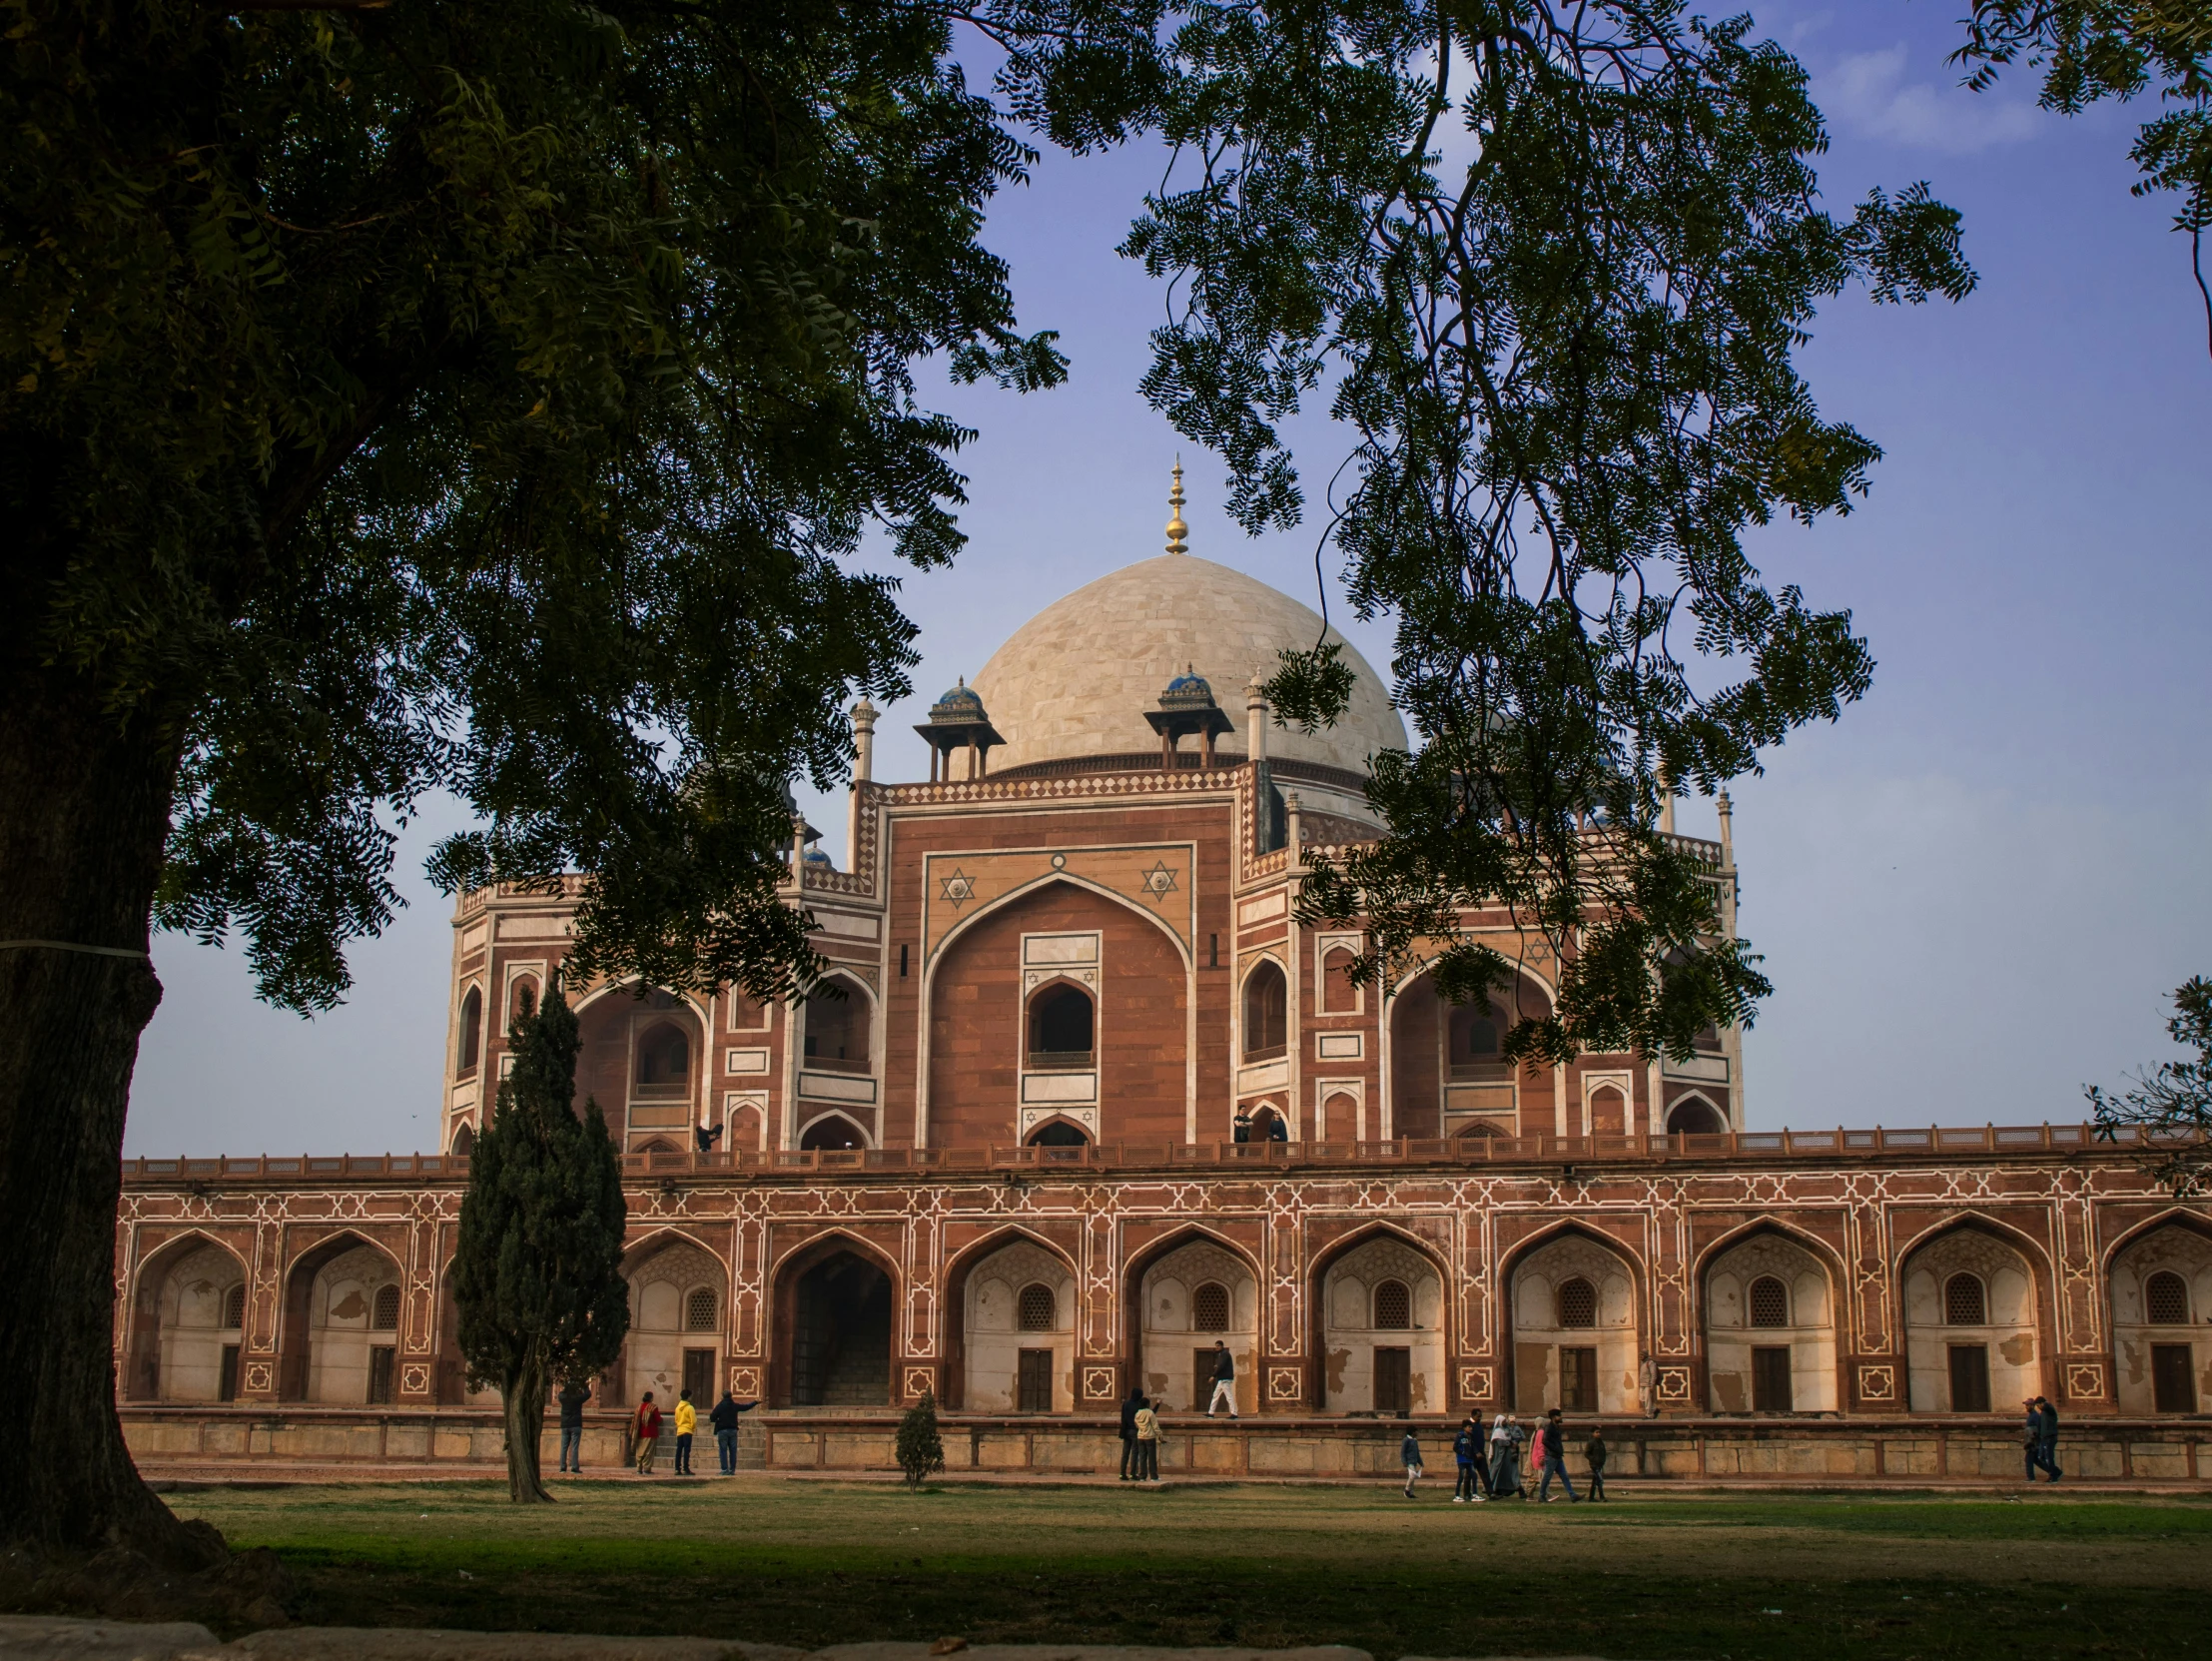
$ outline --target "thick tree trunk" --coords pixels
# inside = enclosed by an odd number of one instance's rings
[[[128,1094],[140,1036],[162,994],[146,950],[180,747],[145,718],[105,714],[91,682],[66,670],[39,666],[20,632],[0,666],[0,1375],[12,1412],[0,1445],[0,1538],[45,1550],[83,1550],[121,1543],[180,1569],[221,1558],[220,1539],[203,1525],[182,1525],[141,1480],[122,1438],[115,1402],[113,1347],[120,1157]]]
[[[531,1367],[509,1382],[502,1393],[510,1499],[517,1503],[554,1502],[541,1480],[541,1443],[547,1380],[542,1368]]]

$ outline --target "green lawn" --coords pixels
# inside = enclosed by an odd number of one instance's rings
[[[867,1638],[1266,1645],[1347,1642],[1379,1656],[1573,1653],[1658,1658],[2212,1656],[2212,1505],[2185,1499],[1737,1497],[1623,1495],[1609,1506],[1451,1505],[1437,1483],[1410,1505],[1394,1489],[1004,1487],[952,1484],[915,1494],[893,1486],[743,1476],[733,1480],[569,1483],[556,1507],[512,1508],[493,1484],[213,1489],[171,1495],[178,1511],[210,1519],[238,1545],[272,1545],[294,1568],[316,1623],[716,1635],[811,1646]]]

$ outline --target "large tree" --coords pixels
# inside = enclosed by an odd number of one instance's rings
[[[1669,4],[986,0],[400,1],[387,5],[7,0],[0,183],[0,1366],[24,1404],[0,1451],[0,1528],[49,1546],[185,1543],[132,1470],[111,1404],[112,1234],[124,1109],[138,1036],[157,1001],[149,927],[242,935],[265,997],[313,1011],[345,992],[344,942],[385,923],[393,829],[432,790],[455,793],[484,827],[441,844],[431,870],[447,887],[589,870],[570,970],[782,994],[811,984],[804,921],[776,901],[787,779],[842,767],[841,697],[903,692],[911,633],[888,585],[842,563],[869,526],[924,569],[955,551],[960,428],[919,405],[912,364],[935,352],[957,377],[1039,388],[1064,373],[1050,339],[1017,333],[1003,269],[976,241],[990,193],[1022,175],[1032,130],[1079,150],[1157,130],[1184,160],[1131,242],[1189,306],[1158,338],[1151,396],[1234,466],[1248,524],[1294,521],[1301,499],[1272,423],[1324,383],[1359,444],[1333,523],[1359,605],[1399,616],[1397,672],[1425,752],[1381,761],[1377,792],[1397,834],[1368,864],[1316,882],[1312,905],[1343,912],[1359,883],[1377,912],[1375,961],[1413,949],[1458,893],[1502,893],[1586,964],[1523,1046],[1659,1045],[1746,1010],[1762,984],[1744,955],[1712,947],[1708,877],[1652,830],[1662,779],[1711,788],[1863,687],[1870,660],[1846,619],[1759,581],[1738,532],[1768,514],[1840,511],[1863,485],[1872,443],[1820,415],[1790,361],[1819,302],[1856,280],[1884,299],[1965,289],[1950,215],[1913,190],[1838,219],[1819,209],[1810,161],[1825,142],[1796,63],[1735,25],[1706,29]],[[1324,657],[1291,665],[1277,689],[1292,715],[1323,717],[1342,678]],[[1003,54],[997,102],[971,89],[955,54],[965,22]],[[1578,921],[1619,899],[1636,922],[1583,936]],[[1446,965],[1467,985],[1501,967],[1464,947]],[[1706,686],[1685,665],[1699,654],[1741,672]]]
[[[1309,921],[1364,922],[1370,947],[1357,973],[1388,980],[1425,958],[1454,1000],[1512,982],[1512,966],[1456,926],[1466,896],[1502,899],[1559,975],[1557,1004],[1521,1010],[1506,1052],[1562,1062],[1585,1050],[1686,1053],[1702,1027],[1747,1022],[1768,986],[1748,949],[1719,935],[1715,872],[1660,829],[1664,794],[1686,786],[1712,793],[1805,723],[1831,719],[1867,687],[1873,662],[1848,613],[1766,583],[1743,546],[1748,526],[1848,511],[1880,451],[1849,425],[1823,417],[1792,360],[1821,305],[1855,284],[1883,303],[1968,292],[1953,215],[1917,185],[1836,216],[1821,205],[1813,163],[1827,142],[1802,66],[1742,20],[1709,25],[1670,0],[1352,0],[1329,6],[1198,5],[1175,36],[1155,115],[1178,158],[1127,246],[1180,297],[1145,387],[1156,405],[1233,464],[1236,514],[1250,529],[1297,524],[1305,501],[1277,423],[1309,397],[1324,397],[1351,449],[1332,479],[1323,538],[1342,556],[1355,609],[1394,618],[1396,693],[1420,738],[1415,754],[1378,757],[1371,793],[1392,834],[1314,873],[1300,908]],[[1309,722],[1335,714],[1350,672],[1319,642],[1274,679],[1278,707]]]
[[[494,1113],[473,1147],[452,1271],[459,1347],[471,1378],[501,1390],[511,1500],[522,1503],[551,1501],[541,1479],[540,1441],[547,1394],[554,1384],[586,1379],[613,1362],[629,1327],[628,1285],[621,1272],[626,1224],[620,1162],[595,1099],[579,1117],[574,1108],[574,1071],[580,1044],[576,1019],[556,983],[533,1013],[517,1018],[509,1033],[514,1066],[499,1088]]]
[[[1016,335],[1004,268],[975,240],[991,191],[1020,175],[1027,154],[952,58],[949,17],[935,6],[450,0],[362,8],[11,0],[0,62],[0,1366],[20,1407],[0,1450],[0,1534],[57,1549],[121,1539],[182,1559],[195,1547],[135,1475],[112,1405],[113,1239],[125,1105],[139,1035],[161,995],[146,952],[153,924],[243,938],[264,997],[312,1012],[346,991],[345,941],[385,924],[393,830],[430,791],[453,792],[484,827],[441,844],[432,872],[447,887],[589,869],[571,974],[618,967],[670,985],[742,981],[775,996],[812,975],[803,920],[776,901],[793,775],[832,779],[847,755],[838,704],[856,688],[896,697],[913,656],[891,584],[845,564],[867,530],[917,568],[952,556],[961,428],[917,403],[910,364],[939,352],[960,376],[1037,387],[1062,373],[1050,341]]]

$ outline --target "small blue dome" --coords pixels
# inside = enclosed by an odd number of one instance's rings
[[[1186,672],[1173,678],[1165,689],[1169,693],[1190,693],[1210,695],[1210,687],[1207,681],[1193,672]]]
[[[938,699],[935,707],[940,708],[957,705],[975,708],[980,711],[983,706],[981,696],[973,689],[966,687],[964,683],[955,688],[947,691]]]
[[[829,855],[818,847],[809,847],[804,856],[807,866],[828,869],[833,868],[833,863]]]

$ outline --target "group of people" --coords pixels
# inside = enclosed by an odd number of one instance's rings
[[[1120,1406],[1120,1480],[1159,1480],[1158,1449],[1160,1430],[1156,1404],[1133,1384]],[[1224,1407],[1230,1420],[1236,1419],[1234,1362],[1224,1342],[1216,1340],[1211,1364],[1210,1392],[1204,1416],[1211,1418]]]
[[[2048,1471],[2049,1482],[2056,1483],[2063,1474],[2055,1458],[2058,1435],[2058,1415],[2054,1405],[2045,1397],[2038,1395],[2024,1400],[2023,1448],[2025,1459],[2025,1479],[2032,1484],[2038,1468]]]
[[[671,1427],[652,1391],[645,1391],[627,1425],[632,1449],[631,1460],[639,1476],[652,1475],[663,1431]],[[559,1471],[581,1474],[583,1412],[592,1395],[582,1381],[569,1381],[558,1393],[560,1435]],[[727,1389],[706,1417],[716,1439],[721,1473],[728,1476],[737,1472],[737,1428],[739,1415],[759,1405],[757,1399],[739,1403]],[[681,1390],[673,1414],[674,1459],[673,1475],[695,1475],[691,1457],[699,1416],[688,1387]]]
[[[1479,1418],[1470,1414],[1460,1425],[1452,1443],[1457,1472],[1453,1503],[1480,1503],[1492,1499],[1529,1498],[1528,1480],[1537,1480],[1537,1502],[1549,1502],[1551,1485],[1556,1476],[1570,1504],[1580,1501],[1567,1468],[1569,1440],[1561,1409],[1554,1407],[1529,1432],[1515,1415],[1498,1413],[1486,1438]],[[1587,1473],[1588,1498],[1604,1501],[1604,1471],[1610,1453],[1601,1428],[1594,1428],[1582,1451]],[[1409,1428],[1400,1447],[1406,1471],[1405,1498],[1412,1499],[1424,1469],[1419,1435]]]

